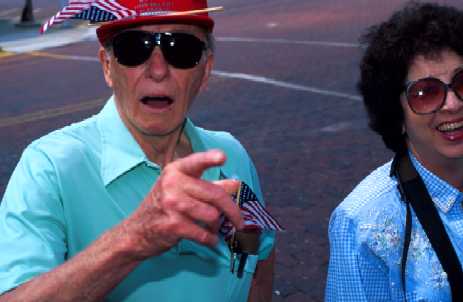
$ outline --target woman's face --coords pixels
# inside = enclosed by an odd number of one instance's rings
[[[401,103],[404,113],[404,130],[407,135],[407,141],[408,147],[421,162],[428,168],[446,166],[450,163],[455,163],[463,158],[463,103],[455,94],[452,89],[448,89],[447,97],[444,104],[437,112],[425,115],[418,115],[411,110],[404,92],[401,97]],[[444,50],[437,55],[432,57],[418,56],[413,60],[407,75],[407,82],[429,77],[433,77],[438,79],[445,83],[449,83],[457,70],[463,66],[463,58],[450,50]]]

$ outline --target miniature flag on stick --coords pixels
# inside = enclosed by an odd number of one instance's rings
[[[76,18],[89,20],[93,22],[97,21],[102,22],[130,17],[136,15],[136,11],[127,8],[114,0],[70,0],[68,4],[64,7],[55,15],[49,19],[46,23],[42,25],[40,32],[43,33],[46,31],[53,25],[61,23],[69,19]]]
[[[263,231],[268,230],[281,231],[285,230],[277,221],[263,206],[259,201],[257,197],[250,187],[242,181],[237,193],[233,197],[235,201],[240,207],[244,220],[245,228],[255,228]],[[220,233],[228,240],[231,238],[236,230],[228,219],[224,218],[223,222],[220,229]]]

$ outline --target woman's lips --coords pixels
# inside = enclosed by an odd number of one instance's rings
[[[440,131],[444,132],[448,132],[458,130],[462,128],[463,126],[463,119],[462,121],[454,122],[448,122],[442,123],[436,128]]]
[[[455,141],[459,141],[463,140],[463,120],[461,121],[449,122],[441,123],[436,129],[441,133],[442,137],[446,139],[447,140],[455,142]]]

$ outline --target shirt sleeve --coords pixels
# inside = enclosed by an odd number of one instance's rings
[[[57,178],[52,163],[45,154],[30,145],[24,152],[11,177],[0,205],[0,294],[16,287],[38,275],[50,270],[63,262],[66,253],[64,217],[59,194]]]
[[[331,218],[329,227],[330,257],[325,297],[325,301],[330,302],[344,302],[353,301],[357,302],[378,301],[391,301],[390,290],[388,280],[387,268],[381,260],[368,248],[367,244],[360,242],[356,222],[346,216],[342,208],[336,209]]]

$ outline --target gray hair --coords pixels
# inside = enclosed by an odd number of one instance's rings
[[[208,32],[206,35],[206,46],[211,52],[213,55],[215,52],[216,41],[215,37],[212,32]]]

